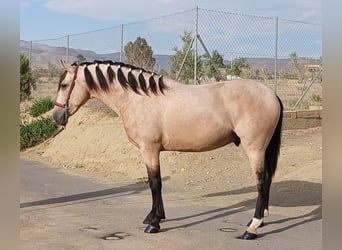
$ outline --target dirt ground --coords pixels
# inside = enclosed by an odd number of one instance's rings
[[[70,119],[66,129],[53,138],[35,147],[20,153],[22,158],[37,160],[50,164],[69,173],[98,179],[104,182],[111,183],[118,181],[123,182],[133,182],[146,181],[147,173],[139,151],[128,140],[124,131],[122,121],[111,112],[102,108],[98,105],[96,100],[91,100]],[[197,153],[161,152],[161,170],[163,178],[167,180],[167,184],[185,191],[211,193],[215,191],[223,191],[252,186],[256,183],[243,148],[231,144],[219,149],[207,152]],[[314,183],[322,183],[322,144],[321,127],[312,129],[283,131],[282,144],[277,172],[274,178],[274,182],[295,181]],[[290,193],[302,187],[292,186],[282,188],[288,189]]]

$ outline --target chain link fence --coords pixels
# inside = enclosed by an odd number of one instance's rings
[[[50,68],[59,67],[60,59],[72,62],[79,60],[106,60],[125,61],[124,47],[127,43],[135,41],[138,36],[144,38],[152,48],[153,54],[156,59],[155,71],[170,72],[170,58],[175,52],[175,47],[180,48],[184,45],[181,38],[186,32],[192,35],[194,41],[191,48],[195,54],[195,58],[207,66],[214,51],[218,52],[222,56],[223,64],[216,68],[220,75],[221,80],[228,80],[238,78],[259,80],[273,88],[284,101],[286,109],[307,109],[311,106],[321,106],[322,100],[322,70],[321,66],[322,44],[321,25],[277,18],[247,15],[197,8],[169,15],[155,18],[139,22],[124,24],[103,29],[76,34],[72,34],[59,38],[27,42],[21,41],[22,52],[28,56],[32,67]],[[202,84],[216,79],[207,75],[205,71],[200,73],[198,68],[194,67],[194,78],[192,82]],[[234,75],[232,70],[235,62],[242,58],[247,62],[247,67],[243,67],[238,75]]]

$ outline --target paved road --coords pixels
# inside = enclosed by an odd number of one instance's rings
[[[185,198],[180,189],[176,191],[164,184],[163,191],[167,220],[160,224],[162,229],[160,233],[151,235],[143,233],[144,227],[141,221],[150,209],[151,196],[147,184],[121,183],[110,185],[97,182],[93,180],[66,174],[54,168],[36,162],[21,160],[21,195],[20,199],[21,213],[21,249],[49,250],[72,249],[161,249],[165,250],[174,249],[270,249],[321,249],[322,239],[322,227],[321,212],[316,210],[303,216],[286,216],[282,214],[272,214],[263,228],[259,229],[259,238],[253,241],[246,241],[237,239],[245,229],[244,222],[251,216],[252,211],[244,208],[243,203],[234,207],[222,207],[199,202],[194,198]]]

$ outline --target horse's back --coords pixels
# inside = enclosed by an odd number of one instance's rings
[[[279,104],[277,97],[274,91],[267,86],[257,81],[249,80],[235,80],[233,81],[223,82],[222,85],[223,85],[222,89],[224,97],[224,99],[227,103],[227,105],[234,105],[237,109],[240,114],[245,113],[254,113],[258,114],[269,111],[272,112],[272,110],[278,110]]]
[[[256,127],[262,124],[267,127],[267,119],[263,119],[264,113],[268,108],[268,106],[276,105],[274,101],[276,98],[272,90],[265,86],[257,82],[249,81],[229,81],[225,82],[196,86],[196,85],[187,86],[183,85],[179,85],[174,88],[170,89],[171,93],[166,94],[163,113],[163,129],[164,149],[169,150],[192,151],[201,151],[213,149],[234,142],[238,145],[239,139],[237,135],[243,124]],[[254,130],[249,128],[243,128],[248,130]],[[243,131],[240,135],[244,136]]]
[[[198,108],[203,113],[207,113],[216,114],[231,120],[232,122],[232,126],[235,126],[239,119],[245,116],[251,117],[260,116],[276,116],[279,112],[279,102],[275,93],[271,88],[257,81],[251,80],[231,80],[233,81],[228,81],[198,86],[195,85],[189,86],[190,88],[182,91],[189,92],[180,96],[183,100],[178,100],[180,105],[182,103],[185,107],[184,112],[195,112]]]

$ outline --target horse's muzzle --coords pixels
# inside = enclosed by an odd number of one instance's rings
[[[64,109],[58,109],[53,113],[53,117],[56,122],[57,123],[63,126],[65,126],[67,124],[68,120],[68,115],[69,117],[68,111],[65,107]]]

